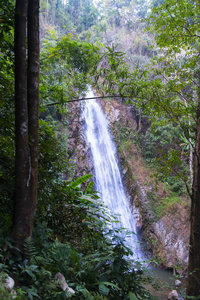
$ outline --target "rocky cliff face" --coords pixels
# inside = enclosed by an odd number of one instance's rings
[[[110,101],[106,101],[100,100],[100,104],[105,112],[109,121],[111,130],[118,148],[119,158],[123,180],[130,203],[133,209],[139,211],[139,218],[136,219],[138,230],[142,232],[145,239],[147,249],[151,251],[153,256],[157,258],[160,264],[165,268],[172,268],[179,273],[186,271],[188,259],[189,243],[189,214],[187,208],[179,204],[174,205],[170,211],[162,217],[156,216],[152,208],[155,205],[159,205],[159,200],[168,197],[161,183],[156,183],[152,176],[152,171],[148,169],[142,157],[141,151],[137,146],[135,142],[135,138],[137,134],[138,125],[138,121],[134,115],[132,108],[114,100]],[[80,113],[80,107],[76,104],[73,108],[74,114],[70,129],[71,131],[71,137],[69,141],[73,159],[75,160],[76,170],[76,175],[80,176],[86,174],[90,173],[94,174],[93,164],[91,154],[89,147],[86,143],[84,133],[84,123]]]
[[[115,139],[118,148],[122,174],[127,193],[130,197],[130,202],[133,208],[139,209],[140,217],[137,221],[138,229],[143,232],[147,247],[158,260],[160,264],[165,268],[172,268],[178,273],[184,273],[187,268],[189,248],[189,215],[188,208],[179,204],[175,204],[167,214],[161,217],[155,216],[152,207],[152,194],[157,199],[157,204],[160,199],[167,198],[167,194],[161,183],[154,182],[152,171],[148,169],[142,157],[141,152],[135,143],[134,138],[137,135],[138,121],[134,115],[132,108],[115,101],[111,101],[107,102],[101,101],[101,106],[106,113],[110,123]],[[120,131],[125,132],[126,138],[120,134]],[[132,129],[131,134],[129,129]]]
[[[68,129],[69,127],[68,138],[68,150],[69,156],[75,167],[75,175],[76,177],[85,175],[86,174],[94,174],[93,162],[92,159],[90,147],[87,145],[86,140],[84,133],[84,123],[82,115],[82,110],[83,104],[78,102],[74,102],[69,109],[70,111],[70,115]]]
[[[173,214],[169,213],[156,222],[152,222],[152,224],[146,228],[146,235],[151,237],[152,241],[150,244],[151,245],[155,240],[156,244],[152,249],[154,254],[161,260],[161,264],[165,267],[171,267],[179,273],[184,273],[187,268],[189,248],[188,246],[189,242],[189,223],[188,212],[181,206],[177,204],[176,207],[176,212]]]

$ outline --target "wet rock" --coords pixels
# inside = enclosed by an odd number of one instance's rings
[[[71,288],[69,287],[64,276],[59,272],[59,274],[58,272],[55,276],[55,279],[58,280],[58,283],[63,291],[67,290],[69,292],[73,294],[75,294],[75,291]]]
[[[180,280],[176,280],[175,282],[175,286],[178,287],[182,285],[182,282]]]
[[[10,291],[14,288],[15,282],[14,281],[11,277],[7,275],[7,278],[5,280],[6,285],[9,291],[10,289]]]
[[[175,215],[166,215],[156,222],[153,222],[151,226],[151,233],[149,230],[149,234],[152,240],[156,241],[156,245],[154,247],[154,254],[161,259],[164,267],[171,267],[174,269],[174,273],[182,273],[186,270],[188,263],[189,243],[189,222],[188,217],[184,216],[185,212],[184,213],[184,208],[177,204],[176,211]],[[181,225],[188,222],[188,226],[186,229]]]
[[[179,300],[179,298],[178,294],[176,290],[173,290],[173,291],[169,293],[168,298],[168,300]]]
[[[14,288],[15,283],[13,279],[5,273],[1,273],[0,278],[1,282],[2,280],[4,284],[6,289],[10,291]]]

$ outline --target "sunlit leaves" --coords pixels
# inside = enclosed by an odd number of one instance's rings
[[[176,52],[180,52],[182,48],[186,49],[191,48],[195,45],[197,46],[199,42],[197,41],[200,37],[199,21],[200,5],[199,1],[197,2],[185,0],[181,1],[175,0],[166,0],[159,8],[155,7],[152,9],[152,13],[149,20],[151,27],[149,27],[154,34],[156,33],[155,37],[157,44],[161,47],[168,47],[168,51],[172,50]]]
[[[2,0],[0,4],[0,31],[1,35],[0,36],[0,46],[3,41],[3,39],[5,35],[6,34],[13,30],[14,22],[14,9],[15,1],[13,0]]]
[[[43,45],[41,63],[41,83],[40,85],[41,99],[47,101],[58,102],[62,105],[68,101],[75,98],[79,98],[79,95],[84,91],[89,80],[87,76],[91,69],[95,69],[96,66],[99,60],[99,47],[93,45],[85,42],[80,42],[76,40],[72,39],[72,35],[63,36],[52,48],[51,42],[46,41]]]

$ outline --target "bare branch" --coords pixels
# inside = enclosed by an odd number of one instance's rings
[[[98,99],[113,98],[127,98],[131,96],[125,95],[127,96],[117,95],[109,95],[107,96],[99,96],[88,98],[82,97],[84,98],[76,99],[72,99],[68,101],[67,100],[64,104],[70,103],[72,102],[76,102],[86,100]],[[42,106],[50,106],[62,104],[59,102],[51,102],[53,103],[49,103],[41,105]]]

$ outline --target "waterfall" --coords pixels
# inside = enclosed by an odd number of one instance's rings
[[[130,205],[125,193],[119,168],[116,157],[116,147],[110,134],[108,128],[108,122],[105,115],[100,106],[94,99],[86,101],[83,111],[83,116],[85,123],[85,133],[87,142],[91,149],[95,173],[95,184],[96,190],[100,192],[101,199],[108,207],[112,215],[113,214],[117,214],[117,218],[119,222],[114,225],[118,228],[125,228],[134,233],[126,239],[133,253],[133,258],[137,259],[141,257],[138,240],[136,226],[133,214],[131,210]],[[90,90],[87,95],[88,99],[94,97],[94,93]]]

